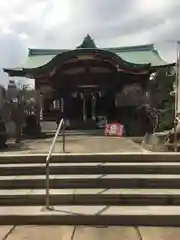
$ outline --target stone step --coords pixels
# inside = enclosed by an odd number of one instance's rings
[[[130,205],[143,205],[141,206],[150,205],[180,205],[180,189],[50,189],[50,203],[53,205],[69,204],[70,205]],[[16,206],[40,205],[45,205],[45,189],[25,189],[9,190],[0,190],[0,206]]]
[[[108,225],[145,226],[149,225],[152,226],[180,226],[180,206],[117,206],[105,205],[97,206],[87,205],[89,206],[75,205],[62,205],[60,206],[55,206],[54,210],[48,211],[41,207],[43,206],[4,206],[0,207],[0,225],[80,225],[103,226]]]
[[[68,174],[64,175],[50,175],[50,188],[60,189],[61,188],[161,188],[165,189],[170,188],[176,189],[180,188],[180,175],[154,174],[100,174],[72,175]],[[24,176],[0,176],[0,189],[14,189],[27,188],[31,188],[35,189],[45,188],[45,175],[26,175]]]
[[[96,162],[92,163],[50,163],[50,173],[53,174],[110,174],[180,174],[180,162],[169,162],[171,163],[164,162],[144,163],[140,162],[126,163],[111,163]],[[17,164],[0,164],[0,176],[13,175],[43,175],[46,171],[45,164],[37,163],[21,163]]]
[[[120,152],[122,153],[65,153],[53,154],[50,161],[55,163],[66,162],[64,163],[93,162],[180,162],[180,153],[167,153],[162,152],[158,153],[148,152],[142,152],[138,153],[136,152],[126,153]],[[48,154],[7,154],[9,155],[1,153],[0,158],[0,164],[26,163],[45,163],[46,158]]]

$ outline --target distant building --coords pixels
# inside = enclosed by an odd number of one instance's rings
[[[9,80],[9,83],[7,89],[6,96],[7,94],[7,99],[9,100],[16,99],[18,97],[19,93],[19,89],[18,89],[16,84],[14,80]]]
[[[0,110],[4,104],[6,97],[6,92],[5,88],[1,85],[0,86]]]

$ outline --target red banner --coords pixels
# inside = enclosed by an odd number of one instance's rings
[[[122,137],[124,133],[124,126],[118,123],[113,123],[105,125],[105,129],[104,134],[106,136],[117,136]]]

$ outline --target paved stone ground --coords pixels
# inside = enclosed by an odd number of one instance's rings
[[[159,227],[160,228],[154,227],[97,227],[75,226],[0,226],[0,240],[28,240],[32,239],[35,240],[47,240],[51,239],[56,240],[97,240],[101,239],[106,240],[162,240],[170,240],[168,239],[179,240],[180,238],[180,228],[176,228],[166,227],[167,228]]]
[[[71,153],[89,153],[94,152],[92,153],[103,152],[101,153],[109,152],[107,153],[114,152],[140,152],[147,151],[142,148],[139,144],[137,144],[128,138],[109,137],[99,136],[86,136],[82,135],[80,136],[76,136],[70,135],[72,136],[66,136],[66,152]],[[47,138],[45,139],[23,140],[21,144],[16,144],[11,141],[9,143],[9,148],[6,150],[1,152],[6,153],[20,153],[18,154],[25,153],[48,153],[50,146],[52,142],[53,138]],[[57,142],[56,144],[53,152],[56,153],[62,152],[62,137],[58,137]]]

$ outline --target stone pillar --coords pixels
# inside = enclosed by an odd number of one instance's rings
[[[83,121],[86,121],[87,117],[86,116],[86,99],[83,93]]]

